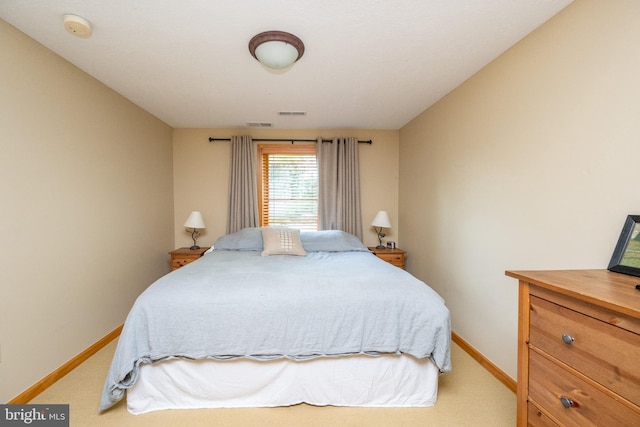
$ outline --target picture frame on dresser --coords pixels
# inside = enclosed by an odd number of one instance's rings
[[[608,270],[624,274],[636,276],[640,277],[640,215],[628,215],[626,219],[621,232],[619,238],[608,266]]]

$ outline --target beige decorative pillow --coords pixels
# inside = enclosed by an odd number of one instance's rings
[[[306,254],[300,239],[300,231],[296,229],[292,229],[276,227],[262,227],[263,247],[262,256],[277,255],[292,255],[305,256]]]

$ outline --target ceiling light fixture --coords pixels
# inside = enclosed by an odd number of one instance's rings
[[[274,69],[283,69],[289,67],[303,56],[305,49],[303,42],[296,36],[287,32],[277,31],[268,31],[256,35],[249,41],[249,50],[252,56],[267,67]]]
[[[83,38],[88,38],[91,36],[92,32],[91,24],[85,19],[76,15],[68,14],[63,16],[63,21],[65,29],[74,35]]]

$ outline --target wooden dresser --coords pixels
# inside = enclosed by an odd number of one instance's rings
[[[611,272],[606,270],[561,270],[555,271],[506,271],[507,275],[519,280],[518,372],[517,385],[517,426],[640,426],[640,291],[634,288],[640,282],[640,278]]]

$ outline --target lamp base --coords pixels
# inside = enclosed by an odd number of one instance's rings
[[[376,245],[376,249],[386,249],[386,247],[382,245],[378,245],[377,247]]]
[[[188,249],[192,250],[196,250],[200,249],[200,247],[196,245],[192,246]]]

